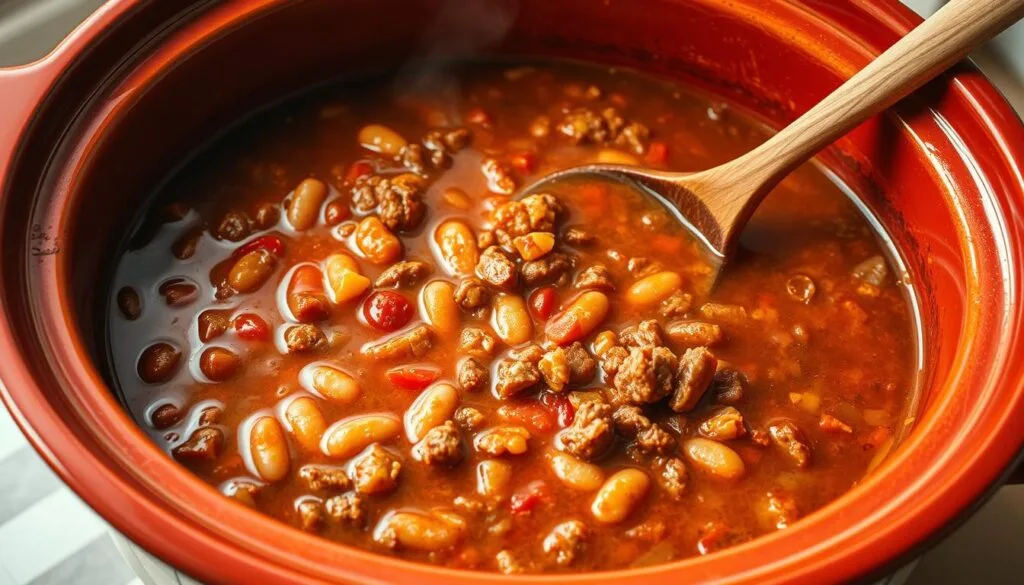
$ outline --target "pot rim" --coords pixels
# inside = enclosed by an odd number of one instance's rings
[[[862,575],[912,549],[978,501],[1020,451],[1023,434],[1019,416],[1024,410],[1024,364],[1010,364],[1010,355],[1022,355],[1019,274],[1006,272],[1001,333],[1011,338],[993,358],[994,370],[1006,376],[1002,383],[990,377],[979,391],[991,395],[998,383],[1013,400],[1001,416],[987,411],[974,414],[994,421],[994,430],[983,440],[958,432],[943,440],[959,448],[981,448],[992,455],[983,461],[938,461],[919,481],[943,480],[941,488],[928,493],[917,487],[913,512],[894,508],[878,509],[861,523],[885,524],[863,541],[854,540],[853,527],[822,540],[823,526],[837,519],[841,506],[872,490],[883,491],[885,479],[936,424],[936,416],[924,417],[904,449],[847,494],[784,532],[769,535],[710,556],[639,569],[570,575],[514,577],[449,569],[387,557],[321,540],[239,506],[224,506],[224,498],[168,458],[147,440],[114,401],[90,413],[84,433],[76,433],[49,403],[34,399],[42,393],[35,374],[21,356],[0,362],[0,396],[33,445],[69,486],[120,530],[147,549],[198,577],[219,581],[238,574],[273,576],[283,582],[319,582],[335,579],[421,580],[425,583],[525,580],[535,582],[639,582],[655,576],[721,577],[730,582],[833,581]],[[24,110],[13,106],[0,123],[25,130],[64,70],[107,30],[130,16],[142,0],[111,1],[76,29],[55,51],[36,63],[10,71],[0,71],[0,84],[18,76],[25,89],[18,97]],[[1011,170],[1024,156],[1024,126],[994,88],[971,67],[961,67],[947,83],[972,104],[976,121],[998,143],[1002,160]],[[88,359],[79,333],[52,313],[43,328],[59,332],[56,338],[73,348],[80,359],[60,373],[75,384],[64,398],[72,409],[90,404],[81,397],[107,388]],[[989,254],[1003,254],[1009,270],[1020,270],[1024,232],[1013,213],[1024,199],[1024,182],[1017,171],[1014,195],[988,202],[1003,229]],[[895,34],[904,35],[919,19],[905,8],[887,0],[856,1]],[[730,566],[752,550],[776,546],[785,540],[804,543],[801,548],[772,562],[733,573]],[[176,503],[182,496],[154,479],[158,473],[186,479],[190,505]],[[171,536],[208,544],[209,555],[202,558],[186,555]],[[42,292],[43,304],[67,307],[66,286]],[[294,552],[273,550],[276,536],[318,557],[319,565]],[[0,347],[19,348],[9,318],[0,323]],[[125,432],[136,435],[129,453],[120,453],[111,435]],[[236,11],[237,15],[272,8],[273,0],[261,0]],[[957,351],[961,366],[971,353],[965,350],[985,341],[978,334]],[[123,465],[127,460],[144,461],[148,467],[145,473]],[[204,523],[195,517],[205,510],[221,519]],[[3,173],[18,164],[16,155],[0,173],[0,185],[7,187]],[[978,323],[967,323],[964,331],[978,333]],[[11,148],[27,133],[13,132]],[[242,526],[255,530],[243,535]]]

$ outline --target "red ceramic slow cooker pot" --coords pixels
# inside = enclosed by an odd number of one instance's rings
[[[716,581],[726,583],[828,583],[870,577],[914,554],[984,500],[1011,468],[1024,442],[1024,313],[1021,301],[1024,258],[1024,127],[1008,105],[978,72],[966,63],[838,142],[822,159],[877,217],[903,257],[922,320],[921,394],[913,430],[881,467],[843,497],[786,530],[704,557],[636,570],[577,575],[514,577],[452,570],[383,557],[310,536],[228,501],[167,457],[138,430],[108,388],[103,326],[111,262],[148,194],[186,155],[247,112],[323,81],[363,71],[399,66],[411,56],[514,54],[566,57],[627,66],[688,82],[754,110],[771,123],[784,124],[817,101],[920,21],[894,0],[493,0],[257,0],[195,3],[119,0],[109,2],[42,62],[0,73],[0,307],[2,398],[34,445],[67,483],[116,528],[149,551],[203,581],[270,584],[363,581],[454,585],[473,582],[639,583]]]

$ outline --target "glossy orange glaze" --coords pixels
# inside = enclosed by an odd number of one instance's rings
[[[394,159],[360,147],[356,135],[368,123],[384,124],[412,143],[434,128],[466,127],[472,134],[472,146],[454,155],[450,168],[426,172],[426,218],[413,231],[399,234],[406,258],[435,265],[432,275],[397,292],[417,312],[396,326],[407,330],[422,318],[421,286],[438,278],[458,284],[459,278],[442,268],[434,230],[451,217],[464,219],[478,234],[508,195],[482,172],[484,158],[496,158],[518,188],[553,170],[614,156],[673,171],[706,168],[745,151],[765,138],[763,129],[728,106],[628,71],[545,64],[536,68],[475,66],[459,74],[455,91],[395,94],[390,83],[331,88],[260,116],[204,153],[166,187],[154,209],[121,260],[112,290],[112,307],[125,306],[125,290],[138,291],[141,313],[111,311],[110,342],[121,393],[136,420],[170,453],[196,432],[203,411],[214,406],[224,411],[213,424],[227,439],[214,460],[188,463],[190,469],[229,494],[241,483],[260,485],[256,508],[298,526],[298,503],[332,495],[311,488],[297,476],[303,463],[346,463],[290,439],[290,469],[282,481],[264,482],[250,446],[250,429],[258,417],[278,417],[288,430],[285,411],[297,396],[313,395],[328,425],[356,414],[386,412],[402,416],[419,392],[398,386],[387,372],[400,365],[423,365],[442,380],[455,380],[459,336],[434,334],[432,349],[420,357],[375,362],[360,355],[360,348],[389,335],[367,322],[367,292],[350,302],[332,303],[322,323],[330,348],[315,354],[288,353],[284,332],[296,322],[296,306],[287,300],[293,286],[322,295],[324,286],[301,276],[339,250],[355,256],[361,272],[373,281],[384,268],[366,259],[347,232],[364,214],[347,208],[357,176],[368,173],[394,177],[405,171]],[[709,296],[706,266],[694,244],[665,210],[621,186],[595,181],[558,186],[552,191],[567,209],[558,228],[582,228],[598,238],[594,245],[567,247],[577,257],[575,273],[597,263],[607,266],[616,285],[610,315],[581,341],[652,318],[666,326],[684,316],[665,317],[656,306],[630,305],[628,289],[642,277],[627,260],[642,257],[682,276],[683,290],[695,296],[685,317],[720,325],[726,339],[711,348],[719,360],[742,373],[749,384],[737,407],[750,431],[766,433],[770,424],[784,418],[800,426],[813,451],[813,464],[801,470],[773,444],[758,444],[749,436],[726,442],[746,463],[741,479],[721,480],[689,463],[686,493],[678,501],[656,485],[624,521],[606,526],[592,519],[590,495],[562,486],[547,462],[560,425],[555,394],[534,388],[505,401],[488,392],[463,392],[459,403],[479,409],[488,423],[525,424],[532,433],[527,454],[507,459],[514,467],[512,484],[497,497],[478,496],[476,464],[489,457],[472,451],[472,431],[464,435],[465,460],[448,470],[415,462],[402,436],[385,442],[403,461],[397,491],[367,497],[367,523],[361,528],[326,521],[317,531],[331,539],[390,552],[372,539],[375,524],[395,509],[446,510],[462,515],[469,524],[456,545],[427,553],[399,548],[395,554],[452,566],[508,570],[494,558],[506,550],[525,571],[586,570],[649,565],[712,551],[784,527],[841,495],[882,459],[901,430],[914,381],[915,336],[904,291],[890,268],[877,287],[852,274],[861,263],[888,252],[860,213],[830,179],[810,165],[798,170],[768,197],[743,236],[743,249]],[[571,144],[556,128],[571,110],[609,108],[653,130],[639,151],[611,144]],[[268,236],[275,237],[273,274],[251,293],[223,293],[227,270]],[[299,373],[311,363],[329,363],[353,375],[362,389],[357,399],[338,402],[317,395]],[[298,183],[312,176],[331,186],[316,227],[296,232],[289,221]],[[577,518],[589,527],[585,545],[572,563],[559,564],[542,551],[542,540],[555,524]],[[676,415],[662,404],[648,410],[679,441],[701,435],[700,424],[722,408],[710,392],[694,411]],[[637,452],[623,436],[595,461],[608,476],[627,466],[656,477],[655,458]],[[166,342],[183,353],[169,380],[138,377],[143,349]],[[270,326],[265,339],[244,325],[210,336],[201,314],[214,309],[232,323],[238,315],[256,315]],[[533,341],[544,343],[547,316],[579,295],[567,279],[546,302],[553,308],[533,313]],[[228,212],[243,212],[255,223],[260,207],[273,206],[279,217],[238,237],[223,226]],[[223,348],[240,357],[240,366],[221,360],[223,375],[211,376],[211,348]],[[488,311],[462,314],[462,325],[490,329],[494,318]],[[525,494],[542,484],[544,495],[528,514],[516,509]],[[567,392],[577,406],[576,393],[612,385],[602,375]],[[159,407],[176,411],[169,424],[153,424]],[[512,292],[532,301],[538,287],[519,287]],[[191,296],[167,294],[183,284],[195,287]],[[547,133],[536,130],[539,116],[551,121]],[[194,255],[180,252],[197,235]],[[665,344],[681,356],[684,346],[670,340]],[[731,313],[715,314],[714,305],[727,305]],[[643,536],[637,525],[660,533]]]

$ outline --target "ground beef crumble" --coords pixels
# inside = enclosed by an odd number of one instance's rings
[[[480,279],[473,277],[467,277],[460,281],[454,293],[454,297],[457,304],[466,311],[473,311],[487,306],[490,300],[490,292]]]
[[[685,465],[682,460],[676,457],[660,458],[655,463],[655,469],[657,473],[657,480],[662,489],[666,492],[673,498],[678,500],[683,496],[686,490],[687,478],[687,471]]]
[[[666,347],[658,346],[654,347],[633,347],[628,350],[628,354],[617,369],[613,382],[612,399],[616,404],[646,404],[656,402],[672,392],[677,362],[675,355]]]
[[[635,326],[628,327],[622,330],[618,337],[619,341],[623,346],[639,348],[652,347],[663,345],[661,329],[657,321],[651,320],[645,320]]]
[[[311,490],[318,491],[324,491],[328,490],[339,491],[345,491],[351,488],[351,481],[348,477],[344,468],[336,466],[315,464],[308,464],[299,469],[299,477],[304,481]]]
[[[558,219],[564,212],[564,208],[554,196],[545,193],[529,195],[521,200],[506,202],[495,210],[493,220],[495,237],[501,245],[511,249],[513,238],[537,231],[548,232],[554,232]]]
[[[780,421],[769,425],[768,431],[772,440],[779,449],[792,460],[795,465],[800,468],[806,468],[811,462],[812,450],[804,435],[797,425],[790,421]]]
[[[601,264],[595,264],[588,267],[578,274],[574,280],[573,287],[579,289],[591,289],[602,290],[608,292],[614,292],[615,286],[611,274],[607,267]]]
[[[570,245],[580,247],[587,247],[593,245],[598,239],[592,234],[581,228],[575,227],[570,228],[566,229],[562,237],[563,241]]]
[[[559,449],[583,459],[591,459],[603,453],[610,445],[613,439],[612,406],[600,402],[593,401],[582,403],[577,410],[572,424],[559,433],[557,442]]]
[[[692,305],[693,299],[692,294],[676,291],[668,298],[663,301],[659,307],[659,311],[664,317],[673,318],[683,317]]]
[[[675,386],[669,405],[675,412],[688,412],[694,408],[709,388],[716,372],[717,360],[707,348],[699,347],[686,350],[679,360]]]
[[[539,259],[525,262],[520,267],[521,278],[524,284],[531,287],[554,283],[559,284],[573,267],[573,261],[571,257],[561,252],[552,252]]]
[[[374,284],[375,288],[394,288],[411,287],[419,283],[431,273],[431,267],[427,263],[413,260],[407,261],[399,261],[388,268],[378,276]]]
[[[515,263],[509,257],[508,253],[498,246],[492,246],[482,251],[476,269],[477,275],[485,282],[497,288],[508,290],[516,286],[518,276]]]
[[[411,357],[421,357],[432,347],[431,330],[425,325],[419,325],[414,328],[377,343],[364,345],[361,351],[368,358],[380,360],[387,359],[395,359]]]
[[[538,363],[538,367],[548,388],[555,392],[561,392],[569,382],[569,369],[565,349],[558,347],[547,352]]]
[[[351,471],[351,476],[355,489],[360,493],[366,494],[385,493],[394,490],[397,486],[399,474],[401,470],[401,464],[397,456],[375,442],[363,453],[353,460]]]
[[[542,546],[545,553],[559,566],[570,566],[579,555],[583,552],[586,539],[589,533],[585,524],[578,520],[569,520],[556,525],[543,540]]]
[[[542,378],[541,373],[536,363],[526,360],[510,358],[502,359],[498,364],[496,375],[497,379],[495,389],[500,398],[508,398],[539,383]]]
[[[659,425],[651,421],[636,405],[621,406],[614,412],[613,417],[616,431],[623,436],[633,439],[635,447],[643,454],[668,453],[675,449],[676,441],[674,437]]]
[[[376,209],[381,220],[389,229],[400,232],[414,230],[420,223],[425,215],[426,208],[422,201],[423,181],[414,175],[405,174],[394,177],[384,177],[376,174],[358,178],[351,190],[352,205],[358,211],[366,213]]]
[[[286,347],[290,353],[303,353],[317,351],[325,349],[328,344],[327,338],[323,331],[318,326],[310,324],[301,324],[290,327],[286,330],[284,335]]]
[[[546,384],[555,392],[560,392],[568,385],[579,385],[588,383],[592,380],[596,372],[596,361],[580,342],[575,342],[565,348],[557,347],[545,353],[538,363],[539,368]]]
[[[469,406],[464,406],[458,409],[453,416],[455,424],[461,429],[466,432],[472,432],[480,429],[486,421],[485,416],[476,408]]]
[[[465,357],[458,362],[456,376],[459,387],[466,392],[475,392],[483,390],[488,386],[489,380],[489,369],[472,357]]]
[[[517,574],[521,574],[526,572],[528,568],[526,564],[516,558],[512,552],[507,550],[502,550],[495,554],[495,560],[498,570],[505,575]]]
[[[479,358],[488,358],[493,356],[497,341],[495,337],[483,329],[476,327],[467,327],[460,333],[459,347],[459,351],[467,355]]]
[[[626,538],[648,544],[654,544],[664,539],[667,533],[667,528],[664,522],[657,520],[647,520],[625,531],[623,534]]]
[[[443,425],[433,428],[417,443],[412,447],[412,456],[417,460],[429,465],[452,466],[461,462],[464,456],[461,434],[452,421],[446,421]]]
[[[341,495],[328,498],[325,502],[325,507],[329,518],[335,522],[349,524],[360,527],[364,524],[366,517],[365,503],[362,497],[354,492],[349,492]]]
[[[637,122],[626,122],[615,108],[607,107],[599,113],[589,108],[578,108],[569,112],[556,127],[557,132],[574,144],[613,144],[624,148],[638,155],[644,154],[648,147],[650,131],[646,126]]]
[[[730,440],[742,437],[747,434],[742,414],[735,408],[728,406],[718,411],[700,425],[699,430],[701,434],[709,438],[717,440]]]
[[[517,182],[511,171],[510,167],[497,159],[492,157],[486,157],[481,162],[481,171],[487,181],[488,187],[493,192],[505,195],[510,195],[517,189]]]
[[[613,345],[600,355],[601,360],[600,362],[601,368],[604,373],[606,378],[610,380],[614,378],[629,354],[628,350],[618,345]]]
[[[317,532],[322,528],[324,521],[324,506],[320,501],[313,499],[307,499],[298,503],[296,507],[296,512],[298,516],[300,528],[307,532]]]

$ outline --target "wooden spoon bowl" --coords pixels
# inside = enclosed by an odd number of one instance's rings
[[[608,178],[632,185],[666,203],[689,231],[708,248],[709,257],[717,269],[711,280],[715,282],[724,263],[736,248],[740,233],[766,194],[795,168],[865,120],[890,106],[942,72],[977,46],[1024,16],[1024,0],[953,0],[788,126],[752,151],[719,166],[700,172],[684,173],[649,170],[631,166],[595,164],[576,167],[551,174],[523,190],[523,194],[539,191],[553,182],[588,175]]]

